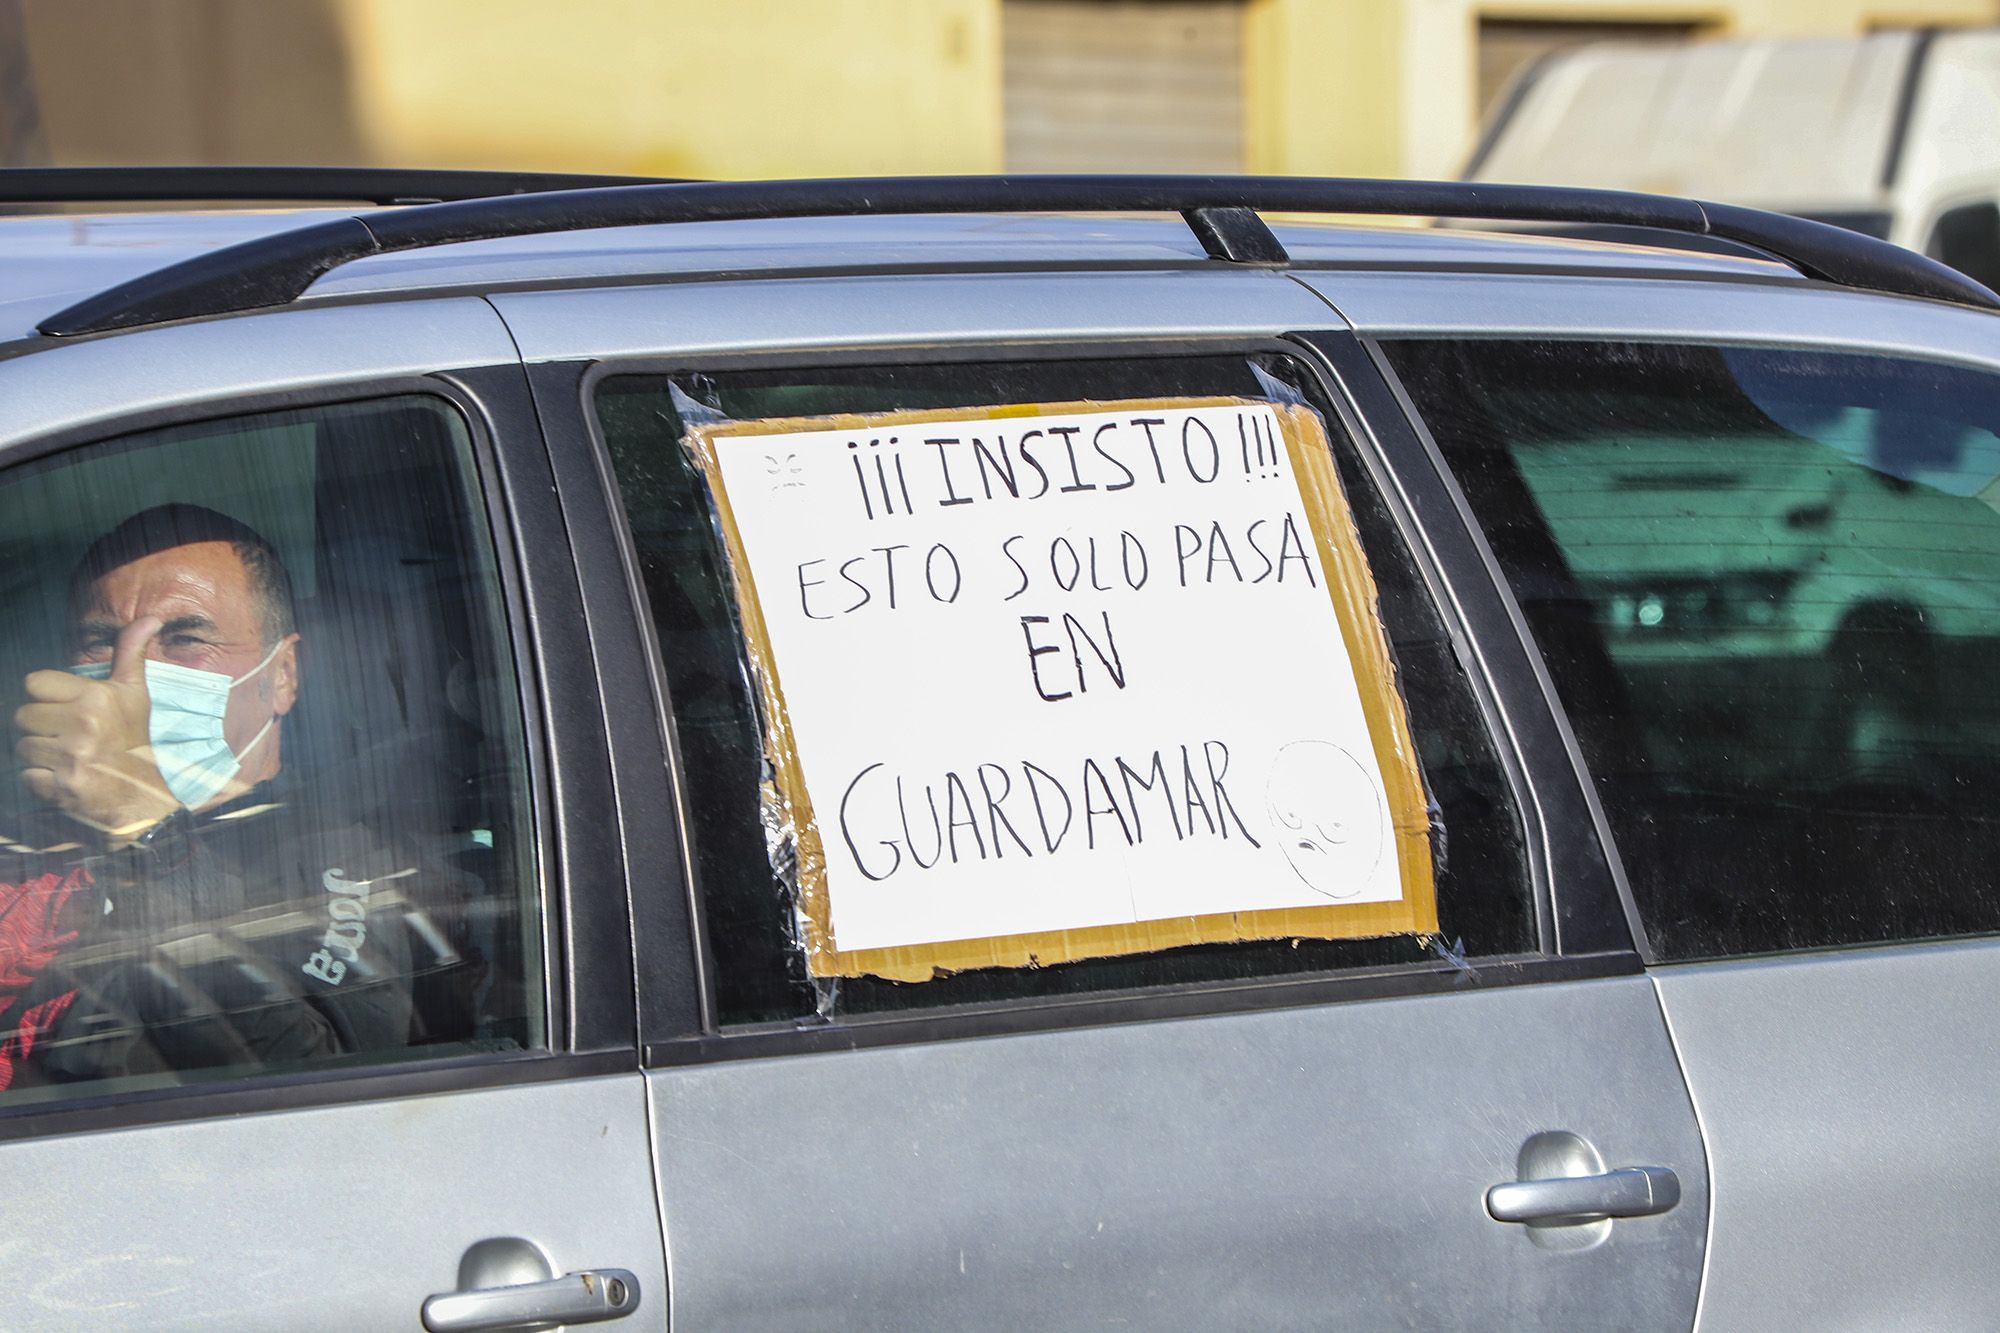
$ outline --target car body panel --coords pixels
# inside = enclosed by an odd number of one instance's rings
[[[1659,968],[1654,975],[1703,1127],[1715,1183],[1702,1328],[1928,1329],[1984,1326],[1991,1321],[2000,1262],[2000,1234],[1990,1222],[2000,1160],[1992,1129],[1992,1108],[2000,1102],[2000,1032],[1993,997],[2000,942],[1979,941]]]
[[[1320,297],[1280,274],[1221,268],[1202,271],[1078,274],[847,275],[785,280],[748,280],[568,291],[499,293],[490,299],[506,319],[527,362],[639,356],[670,350],[678,355],[997,341],[1269,336],[1300,327],[1339,327],[1340,322]]]
[[[0,227],[0,266],[10,278],[0,298],[0,341],[27,336],[38,322],[73,302],[154,271],[172,262],[342,215],[328,210],[230,210],[219,212],[72,214],[9,216]]]
[[[1822,285],[1656,279],[1612,284],[1578,275],[1328,273],[1299,273],[1298,280],[1325,296],[1359,333],[1383,337],[1514,336],[1560,338],[1631,338],[1650,341],[1724,341],[1746,345],[1805,345],[1920,356],[1969,365],[2000,365],[2000,324],[1990,313],[1928,300],[1872,296]]]
[[[651,1188],[643,1086],[638,1074],[623,1075],[208,1119],[0,1144],[13,1221],[0,1265],[7,1275],[5,1324],[10,1328],[272,1329],[314,1327],[415,1328],[424,1297],[456,1289],[460,1255],[480,1238],[518,1236],[538,1244],[559,1272],[618,1266],[637,1274],[651,1320],[667,1309],[658,1215]]]
[[[93,422],[241,397],[423,375],[438,371],[517,361],[515,350],[490,306],[476,298],[462,298],[322,309],[291,309],[222,320],[143,330],[115,337],[47,344],[31,354],[0,360],[0,444],[77,429]]]
[[[678,1318],[690,1327],[986,1327],[1136,1325],[1155,1328],[1351,1327],[1686,1328],[1692,1317],[1707,1206],[1701,1146],[1648,984],[1624,978],[652,1071],[650,1075]],[[1552,1250],[1485,1214],[1484,1190],[1511,1178],[1525,1138],[1566,1128],[1592,1141],[1610,1165],[1668,1165],[1680,1174],[1682,1202],[1666,1215],[1614,1222],[1608,1240],[1590,1250]]]

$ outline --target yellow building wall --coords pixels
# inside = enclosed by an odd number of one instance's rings
[[[344,0],[358,115],[375,162],[388,165],[536,168],[722,178],[999,170],[1001,165],[999,0],[575,0],[558,6],[539,0]]]
[[[718,178],[999,171],[1004,165],[1002,30],[1005,0],[373,0],[10,0],[19,7],[37,119],[26,130],[0,122],[10,160],[85,163],[305,162],[594,171]],[[2000,0],[1243,0],[1244,162],[1255,173],[1452,177],[1474,143],[1480,18],[1574,21],[1692,20],[1721,35],[1844,34],[1895,24],[2000,21]]]

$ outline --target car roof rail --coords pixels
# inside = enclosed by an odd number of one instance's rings
[[[989,212],[1180,212],[1212,259],[1281,266],[1288,254],[1256,211],[1628,225],[1748,244],[1818,281],[1999,309],[2000,297],[1976,281],[1912,251],[1822,223],[1735,206],[1635,193],[1561,187],[1344,178],[1114,175],[1026,175],[642,184],[463,200],[320,222],[191,257],[90,296],[41,322],[40,333],[73,336],[287,305],[327,271],[365,257],[462,242],[627,226],[725,220]]]
[[[169,201],[370,203],[380,205],[420,204],[562,190],[671,182],[668,178],[565,173],[348,167],[220,166],[144,166],[136,167],[0,167],[0,206]]]

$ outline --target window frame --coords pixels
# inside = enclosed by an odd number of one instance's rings
[[[1534,691],[1551,723],[1555,751],[1547,756],[1547,764],[1565,763],[1572,775],[1584,820],[1601,852],[1628,935],[1645,967],[1659,961],[1639,909],[1617,844],[1577,738],[1526,619],[1470,505],[1437,442],[1381,346],[1390,339],[1363,336],[1355,340],[1396,409],[1407,438],[1425,464],[1440,496],[1452,507],[1473,559],[1479,563],[1503,618],[1491,624],[1485,643],[1506,644],[1522,689]]]
[[[596,723],[595,699],[582,714],[552,693],[538,627],[577,602],[574,589],[551,588],[528,564],[563,562],[566,551],[536,553],[523,538],[537,516],[546,530],[553,501],[542,502],[540,515],[523,511],[517,498],[546,492],[521,474],[548,468],[541,435],[517,364],[429,374],[392,375],[272,391],[224,394],[117,414],[18,440],[0,449],[0,470],[150,431],[273,413],[421,396],[444,404],[465,426],[475,486],[490,539],[521,716],[540,926],[545,1043],[540,1049],[413,1058],[231,1077],[136,1091],[89,1094],[0,1108],[0,1141],[550,1081],[634,1068],[632,1015],[606,1009],[590,978],[608,975],[629,987],[629,936],[589,929],[589,918],[624,919],[624,903],[581,894],[557,803],[589,761],[565,756],[581,715]]]
[[[1356,420],[1365,421],[1384,472],[1407,508],[1425,515],[1418,529],[1434,564],[1434,591],[1454,609],[1456,627],[1482,670],[1467,673],[1484,682],[1490,726],[1514,740],[1513,760],[1522,766],[1521,784],[1534,796],[1549,891],[1542,901],[1546,947],[1553,953],[1632,952],[1641,958],[1645,935],[1615,849],[1578,831],[1601,823],[1589,777],[1573,765],[1574,739],[1550,685],[1540,678],[1540,653],[1523,637],[1525,623],[1478,525],[1402,387],[1372,338],[1348,334],[1335,337],[1312,335],[1307,341],[1356,402]]]
[[[1467,627],[1463,603],[1491,597],[1490,571],[1480,565],[1473,580],[1443,578],[1432,527],[1463,523],[1456,511],[1415,507],[1401,467],[1389,457],[1347,384],[1356,371],[1376,373],[1366,362],[1329,360],[1328,346],[1358,347],[1350,333],[1299,336],[983,342],[620,357],[532,366],[553,451],[562,455],[571,437],[586,441],[598,484],[594,495],[568,494],[573,528],[599,524],[613,537],[615,562],[581,570],[589,598],[617,601],[617,614],[639,628],[644,685],[657,714],[653,768],[670,775],[680,893],[671,914],[684,921],[686,951],[699,965],[676,978],[646,965],[648,954],[679,955],[679,948],[654,950],[644,943],[663,922],[638,893],[633,903],[641,988],[641,1043],[646,1067],[1215,1014],[1634,973],[1642,967],[1631,941],[1585,931],[1589,946],[1562,950],[1548,847],[1555,835],[1540,782],[1515,745],[1524,722],[1516,713],[1542,705],[1494,677]],[[1480,959],[1470,971],[1444,960],[1325,973],[1283,974],[1026,1000],[1010,1000],[724,1027],[715,1020],[712,969],[717,965],[705,934],[697,870],[688,849],[682,773],[670,690],[609,452],[594,406],[598,384],[615,377],[1002,361],[1257,355],[1285,355],[1304,369],[1366,466],[1462,659],[1522,820],[1538,952]],[[1577,898],[1609,901],[1609,877],[1599,886],[1578,885]],[[665,987],[682,994],[648,1004],[648,993]]]

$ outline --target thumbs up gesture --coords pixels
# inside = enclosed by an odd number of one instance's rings
[[[122,628],[115,643],[110,675],[95,681],[59,669],[30,672],[24,683],[27,701],[13,718],[21,737],[15,748],[25,786],[34,795],[103,834],[112,847],[123,846],[179,808],[152,759],[150,736],[150,700],[145,671],[146,651],[163,624],[157,616],[143,616]]]

